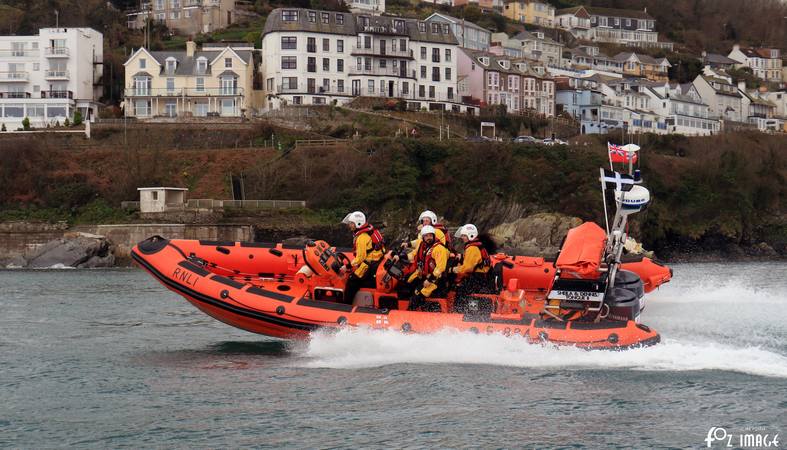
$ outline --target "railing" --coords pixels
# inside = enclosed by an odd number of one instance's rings
[[[185,206],[188,209],[219,209],[224,208],[247,209],[277,209],[302,208],[306,207],[306,201],[280,200],[225,200],[203,199],[189,199]]]
[[[207,88],[203,89],[191,88],[172,89],[162,88],[150,88],[146,89],[128,88],[123,92],[126,97],[197,97],[220,96],[244,96],[244,88]]]
[[[415,79],[416,75],[413,69],[408,76],[408,70],[402,70],[401,67],[387,67],[383,68],[377,67],[368,67],[364,66],[358,69],[357,65],[350,67],[349,74],[352,75],[365,75],[390,76],[404,78],[410,78]]]
[[[139,210],[140,208],[140,202],[138,201],[122,201],[121,203],[121,207],[122,209],[131,210]]]
[[[27,81],[29,77],[29,73],[22,71],[16,71],[14,72],[0,72],[0,81]]]
[[[66,58],[69,54],[69,49],[66,47],[47,47],[45,50],[45,55],[48,56],[55,56],[53,57],[62,56],[66,56]]]
[[[73,91],[41,91],[41,98],[65,99],[73,99]]]
[[[0,98],[18,99],[19,98],[31,98],[31,93],[27,92],[0,92]]]
[[[385,51],[381,52],[379,48],[356,48],[352,50],[351,55],[354,56],[363,56],[386,57],[397,57],[404,58],[413,59],[413,51],[410,49],[404,51],[398,50],[392,50],[386,49]]]
[[[47,70],[45,74],[46,79],[47,78],[69,78],[69,71],[67,70]]]
[[[296,148],[313,147],[331,147],[341,145],[349,141],[345,139],[322,139],[320,140],[296,140],[295,145]]]
[[[0,57],[8,57],[6,56],[15,57],[25,57],[38,56],[39,53],[38,50],[26,49],[15,49],[7,50],[9,49],[0,50]]]

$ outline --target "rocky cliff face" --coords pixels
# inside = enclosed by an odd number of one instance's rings
[[[580,218],[553,213],[539,213],[500,224],[490,230],[490,234],[500,247],[500,251],[511,254],[539,256],[551,256],[558,252],[562,241],[569,229],[579,225],[583,222]]]
[[[61,238],[55,239],[14,259],[8,266],[20,268],[40,268],[63,267],[86,268],[111,267],[115,265],[115,260],[112,243],[103,236],[84,233],[70,233]]]

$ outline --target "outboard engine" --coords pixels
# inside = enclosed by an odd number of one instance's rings
[[[644,308],[644,291],[643,284],[638,275],[629,271],[620,270],[616,273],[614,287],[607,290],[604,300],[604,302],[609,309],[607,315],[608,319],[623,321],[633,320],[638,322],[640,313]]]

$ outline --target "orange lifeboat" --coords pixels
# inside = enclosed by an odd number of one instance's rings
[[[406,333],[430,333],[447,328],[476,333],[497,333],[522,336],[531,341],[591,349],[623,349],[659,343],[660,338],[657,332],[639,323],[643,295],[671,279],[671,269],[647,258],[622,263],[611,272],[602,260],[604,232],[593,224],[585,224],[569,233],[560,255],[554,262],[532,257],[493,255],[492,271],[497,294],[474,294],[470,310],[454,311],[455,293],[450,292],[443,298],[435,299],[439,312],[407,311],[408,299],[397,294],[397,284],[406,269],[388,257],[378,268],[376,289],[364,288],[352,299],[344,299],[345,278],[340,269],[347,261],[349,249],[335,248],[322,241],[296,245],[220,241],[172,240],[154,236],[138,244],[132,251],[132,258],[166,287],[182,296],[205,313],[227,324],[252,332],[285,339],[304,338],[317,329],[347,327],[399,330]]]

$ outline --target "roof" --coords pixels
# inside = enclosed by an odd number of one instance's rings
[[[514,74],[524,76],[528,76],[536,78],[546,78],[533,71],[530,65],[530,62],[523,58],[514,58],[498,55],[488,52],[473,50],[463,48],[460,50],[466,53],[471,59],[486,70],[490,70],[498,72]],[[516,69],[516,65],[521,63],[527,64],[527,69],[523,71]],[[489,58],[489,64],[485,65],[479,60],[484,57]],[[509,68],[507,69],[500,64],[501,61],[509,61]]]
[[[668,59],[664,58],[657,59],[645,54],[639,54],[631,52],[622,52],[616,55],[612,58],[619,62],[625,62],[633,56],[637,58],[641,62],[646,64],[657,65],[662,65],[665,61],[669,65]]]
[[[758,58],[771,59],[771,55],[770,53],[772,49],[768,48],[739,47],[739,49],[746,57],[753,58]]]
[[[166,187],[140,187],[142,188],[138,188],[138,191],[160,190],[181,191],[187,191],[190,189],[186,188]]]
[[[426,18],[425,21],[429,21],[435,16],[444,18],[449,22],[453,23],[460,24],[466,27],[473,28],[484,31],[491,34],[491,31],[482,27],[478,25],[473,22],[467,21],[464,19],[454,17],[443,13],[439,13],[435,12]]]
[[[226,48],[216,48],[209,51],[202,50],[196,51],[193,56],[187,56],[185,51],[159,51],[149,52],[154,58],[162,64],[162,70],[165,70],[165,61],[170,58],[174,58],[177,62],[175,73],[172,75],[200,75],[206,73],[210,73],[210,66],[208,65],[207,72],[198,73],[196,61],[201,57],[207,58],[208,64],[227,49]],[[248,64],[252,62],[252,52],[247,50],[231,50]]]
[[[720,54],[710,53],[705,55],[703,59],[705,63],[724,65],[731,65],[736,64],[739,62]]]
[[[589,15],[586,8],[583,6],[578,6],[574,7],[555,10],[555,16],[566,15],[577,15],[580,11],[584,11],[586,13],[582,15]]]
[[[591,15],[613,17],[632,18],[648,20],[654,20],[654,18],[645,11],[597,7],[585,7],[586,11]]]
[[[370,14],[354,13],[356,14],[298,8],[277,8],[270,13],[263,29],[263,36],[269,33],[293,31],[308,32],[354,36],[365,31],[376,34],[381,34],[393,36],[407,36],[413,41],[417,41],[450,44],[458,44],[456,37],[450,32],[445,34],[442,30],[433,33],[427,22],[396,16],[374,16]],[[297,21],[284,21],[281,14],[285,11],[297,11]],[[400,21],[404,23],[404,28],[396,27],[393,22]],[[423,22],[425,26],[424,31],[420,31],[419,22]],[[323,23],[323,14],[328,14],[327,23]],[[314,13],[315,21],[309,21],[310,13]],[[337,21],[337,17],[343,17],[341,24]],[[364,25],[362,21],[368,20],[368,25]]]
[[[538,37],[533,33],[526,31],[521,31],[512,38],[522,41],[529,40],[536,40],[541,41],[545,43],[552,44],[560,46],[564,46],[564,44],[560,44],[549,37],[544,35],[543,39]]]

